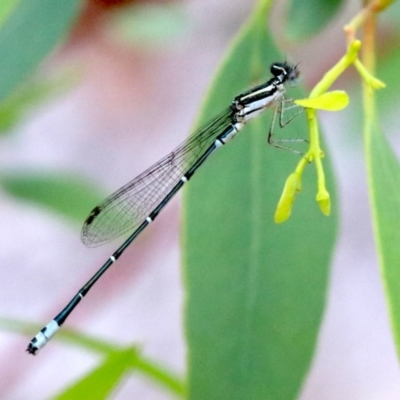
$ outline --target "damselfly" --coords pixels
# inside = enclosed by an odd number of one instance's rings
[[[234,98],[230,106],[221,113],[190,136],[178,147],[171,153],[152,166],[126,185],[117,191],[92,210],[84,224],[81,235],[83,243],[88,246],[97,246],[112,240],[129,231],[135,230],[106,262],[78,292],[61,312],[32,339],[27,349],[30,354],[36,354],[51,338],[65,321],[81,300],[103,274],[121,255],[124,251],[143,230],[150,224],[169,201],[213,152],[233,138],[243,128],[246,123],[263,112],[268,107],[274,107],[274,120],[277,110],[281,113],[284,102],[285,83],[294,83],[299,75],[298,68],[285,63],[273,63],[270,68],[273,77],[266,82]],[[272,141],[272,131],[270,130],[268,141]]]

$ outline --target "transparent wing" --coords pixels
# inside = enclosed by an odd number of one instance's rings
[[[182,177],[193,165],[196,161],[212,144],[217,136],[231,122],[233,114],[232,108],[227,108],[218,116],[196,131],[172,152],[104,200],[101,204],[94,208],[84,223],[81,234],[81,238],[84,244],[90,247],[95,247],[110,241],[129,231],[136,229],[167,195]]]

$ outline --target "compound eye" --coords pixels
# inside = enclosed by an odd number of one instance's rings
[[[300,75],[300,71],[297,68],[297,66],[295,66],[289,69],[287,76],[287,81],[290,86],[296,86],[300,80],[301,79]]]

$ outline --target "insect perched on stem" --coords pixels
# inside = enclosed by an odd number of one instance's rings
[[[299,75],[298,68],[284,62],[271,64],[270,70],[273,77],[266,82],[245,92],[234,98],[230,106],[223,111],[209,122],[197,130],[172,152],[114,193],[93,209],[84,224],[81,235],[83,243],[88,246],[97,246],[112,240],[129,231],[134,231],[117,250],[77,293],[60,313],[31,340],[27,349],[28,353],[35,354],[50,340],[81,300],[103,274],[121,255],[124,251],[143,230],[153,221],[168,202],[193,175],[196,171],[213,152],[233,138],[244,127],[247,122],[261,114],[266,108],[271,107],[275,108],[274,121],[277,110],[280,114],[280,122],[282,126],[282,118],[285,87],[285,83],[295,83]],[[269,135],[269,142],[272,142],[272,125]]]

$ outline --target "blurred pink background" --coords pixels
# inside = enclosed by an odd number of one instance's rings
[[[127,182],[178,145],[190,131],[204,93],[228,43],[250,11],[252,2],[243,1],[189,0],[176,5],[183,22],[177,35],[157,45],[142,46],[125,41],[114,34],[110,12],[97,5],[87,10],[69,41],[46,62],[41,73],[53,72],[68,65],[79,71],[79,82],[65,94],[38,108],[17,126],[13,135],[1,138],[0,168],[4,170],[67,171],[92,181],[109,194]],[[314,362],[301,394],[300,400],[385,399],[400,399],[400,372],[387,316],[372,235],[361,143],[351,139],[344,129],[348,113],[321,116],[338,180],[341,211],[341,230],[334,258],[329,300]],[[180,196],[176,197],[152,226],[145,231],[105,275],[70,317],[66,326],[123,345],[140,344],[144,355],[185,376],[185,348],[182,323],[183,296],[179,263],[179,220]],[[47,323],[118,246],[119,242],[89,250],[80,241],[80,227],[45,209],[16,199],[0,190],[0,262],[2,273],[0,296],[0,315],[37,323]],[[78,348],[53,341],[35,358],[23,353],[31,337],[0,332],[0,397],[8,399],[40,399],[52,397],[98,364],[101,359]],[[289,47],[287,54],[289,59],[299,63],[308,89],[342,54],[345,40],[339,40],[341,27],[357,9],[353,3],[322,35],[303,46]],[[173,397],[138,374],[128,379],[115,394],[115,399],[168,399]],[[316,63],[322,51],[325,60]]]

